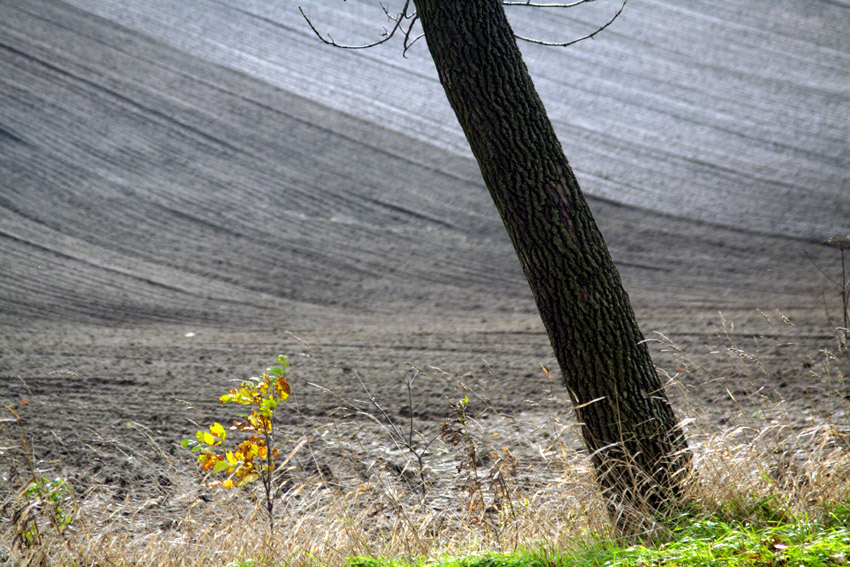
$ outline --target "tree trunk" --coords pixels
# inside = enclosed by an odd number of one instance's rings
[[[499,0],[414,0],[442,85],[464,131],[523,267],[571,396],[600,485],[615,510],[622,504],[655,514],[680,497],[690,463],[690,453],[653,364],[618,273],[528,73]]]

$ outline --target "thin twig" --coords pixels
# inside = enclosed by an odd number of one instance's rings
[[[406,383],[408,392],[409,410],[409,433],[406,438],[397,427],[392,419],[378,402],[369,390],[358,373],[354,371],[355,376],[368,396],[370,402],[384,417],[386,425],[371,414],[359,409],[357,411],[379,423],[387,429],[394,444],[400,449],[405,448],[417,459],[420,495],[424,499],[426,492],[426,484],[424,475],[425,467],[425,457],[432,443],[438,439],[440,435],[436,435],[418,449],[414,440],[415,435],[412,393],[412,385],[421,371],[417,368],[412,378]]]
[[[804,254],[809,261],[824,278],[830,283],[836,286],[840,287],[841,285],[822,270],[815,262],[811,257],[808,252],[809,251],[804,250]]]
[[[850,280],[848,280],[847,273],[844,251],[843,246],[840,250],[842,270],[842,294],[841,292],[843,310],[844,328],[845,340],[850,326],[850,313],[848,310],[848,303],[850,303]]]
[[[384,31],[383,38],[372,43],[359,45],[353,45],[341,44],[335,41],[329,34],[325,37],[313,24],[309,17],[305,13],[302,7],[298,7],[299,11],[315,35],[324,43],[342,49],[368,49],[383,44],[390,40],[401,27],[404,20],[413,18],[415,22],[415,14],[411,15],[407,13],[411,0],[406,0],[404,5],[396,17],[391,16],[386,8],[382,4],[382,8],[390,20],[395,22],[390,31]],[[406,39],[410,32],[411,25],[405,33],[405,43],[407,43]]]
[[[509,1],[507,0],[502,2],[502,6],[518,6],[529,7],[552,8],[570,8],[578,6],[582,4],[593,2],[597,0],[576,0],[575,2],[558,4],[542,3],[535,3],[530,0],[524,1]]]
[[[299,11],[316,37],[326,44],[343,49],[366,49],[378,46],[387,42],[395,36],[399,29],[403,29],[403,49],[402,54],[406,59],[408,50],[425,35],[421,34],[411,39],[412,32],[415,24],[418,19],[418,13],[409,11],[411,0],[407,0],[396,16],[391,15],[385,5],[381,4],[382,9],[386,15],[394,24],[390,30],[384,30],[382,39],[366,44],[353,45],[340,43],[333,39],[330,34],[324,35],[318,30],[300,6]],[[535,44],[556,47],[566,47],[588,39],[592,39],[616,20],[624,10],[628,0],[623,0],[622,4],[612,18],[603,25],[585,36],[566,42],[549,42],[514,34],[516,39]],[[504,0],[501,5],[509,7],[556,8],[571,8],[597,0],[577,0],[573,2],[559,3],[543,3],[530,0]],[[410,19],[409,25],[403,27],[403,21]]]
[[[409,424],[408,445],[413,446],[414,426],[413,404],[412,399],[412,385],[419,373],[419,370],[417,369],[414,374],[412,378],[407,382],[407,386],[409,405],[408,404],[409,412]]]
[[[529,43],[553,47],[567,47],[588,39],[592,39],[598,34],[604,30],[614,22],[622,13],[628,1],[629,0],[624,0],[621,6],[611,19],[603,25],[592,32],[579,38],[566,42],[547,42],[514,34],[516,39],[528,42]]]
[[[390,417],[383,408],[377,401],[377,400],[368,389],[356,370],[355,369],[354,374],[363,388],[369,398],[369,400],[374,407],[383,415],[394,434],[403,442],[405,438],[403,434],[401,434]]]
[[[406,58],[406,54],[409,49],[420,39],[425,36],[422,33],[411,41],[410,36],[414,25],[418,19],[418,14],[414,12],[410,17],[411,21],[404,34],[403,49],[402,55]]]

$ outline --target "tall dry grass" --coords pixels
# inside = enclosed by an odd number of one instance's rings
[[[48,497],[26,494],[33,478],[67,476],[58,463],[48,469],[28,447],[26,432],[9,412],[0,424],[2,467],[0,471],[0,565],[116,565],[209,566],[262,564],[277,565],[341,565],[351,556],[428,556],[514,549],[523,544],[559,548],[595,535],[612,535],[605,504],[596,488],[587,455],[583,451],[564,395],[554,383],[547,398],[530,402],[526,411],[506,415],[495,410],[494,396],[517,394],[497,392],[498,376],[462,376],[456,377],[457,389],[447,393],[447,400],[471,399],[464,406],[446,404],[446,421],[461,435],[454,440],[439,435],[439,424],[417,423],[406,447],[374,403],[341,400],[339,413],[319,419],[296,415],[284,433],[286,447],[300,447],[278,479],[284,489],[276,508],[275,530],[270,532],[258,497],[250,491],[224,492],[205,488],[188,455],[176,457],[140,424],[135,426],[148,442],[134,449],[115,439],[137,466],[155,471],[147,484],[117,489],[99,485],[61,501],[72,522],[63,530],[56,522],[56,509]],[[781,338],[742,341],[725,319],[707,335],[708,351],[699,357],[689,354],[659,334],[655,346],[672,365],[667,371],[669,391],[685,421],[696,464],[691,510],[710,513],[723,506],[740,514],[782,513],[792,517],[815,516],[831,503],[850,499],[850,409],[842,395],[849,363],[841,344],[813,352],[804,360],[791,362],[776,351],[794,327],[779,314],[767,322],[782,327]],[[778,375],[808,386],[810,400],[785,398],[775,384]],[[708,387],[717,394],[718,406],[705,401]],[[332,395],[314,388],[299,395]],[[25,528],[37,535],[23,538]],[[404,432],[407,422],[394,424]],[[464,412],[464,426],[456,419]]]

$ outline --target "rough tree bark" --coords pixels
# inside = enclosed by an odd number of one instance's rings
[[[413,0],[442,84],[462,127],[524,269],[576,411],[599,482],[614,512],[624,507],[657,513],[681,496],[690,463],[690,453],[653,364],[618,273],[531,80],[499,0]]]

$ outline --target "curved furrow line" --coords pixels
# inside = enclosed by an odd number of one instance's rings
[[[0,265],[11,266],[0,280],[0,312],[89,320],[212,321],[268,320],[283,312],[315,313],[322,305],[348,312],[425,312],[465,305],[471,312],[533,309],[518,263],[441,93],[423,44],[401,60],[395,48],[354,55],[325,48],[302,25],[293,2],[259,6],[241,2],[154,0],[143,5],[120,0],[0,2],[0,239]],[[590,201],[622,271],[637,300],[742,305],[763,294],[787,301],[817,296],[801,250],[827,265],[829,254],[813,242],[850,218],[845,124],[838,120],[849,108],[842,38],[810,40],[769,8],[762,23],[751,1],[700,3],[701,12],[659,0],[632,7],[602,40],[566,52],[528,48],[528,62],[580,176],[590,190],[612,202]],[[356,1],[350,9],[313,4],[315,17],[328,20],[329,30],[366,35],[370,2]],[[534,11],[518,11],[516,22],[534,33],[580,28],[606,9],[599,12],[534,19]],[[847,24],[840,14],[824,23],[825,10],[783,3],[780,9],[808,15],[835,35]],[[782,48],[789,49],[786,75],[777,67]]]

